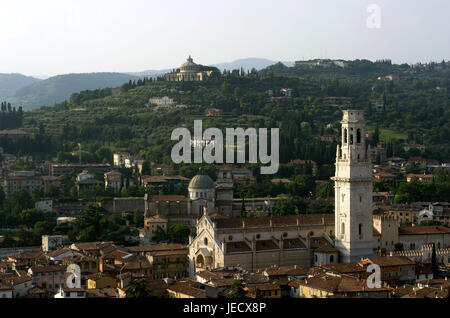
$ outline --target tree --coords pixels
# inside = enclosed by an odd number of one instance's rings
[[[140,210],[135,210],[133,213],[133,223],[138,227],[142,227],[144,222],[143,216],[142,216],[141,212],[138,211]]]
[[[435,278],[438,274],[438,270],[436,256],[436,250],[435,245],[436,244],[432,243],[432,247],[431,264],[431,268],[434,276]]]
[[[375,146],[379,143],[380,135],[379,127],[378,122],[376,125],[374,135],[373,133],[372,145]]]
[[[177,243],[186,243],[188,240],[190,234],[190,230],[188,226],[180,224],[176,224],[169,227],[168,234],[170,241]]]
[[[150,294],[154,291],[152,291],[148,286],[148,282],[145,278],[140,280],[136,280],[134,281],[130,284],[130,288],[127,294],[127,298],[158,298]]]
[[[153,237],[152,238],[153,241],[157,243],[168,240],[168,236],[166,232],[164,231],[162,227],[158,225],[155,231],[155,233]]]
[[[240,279],[236,279],[238,280],[234,280],[230,288],[231,289],[231,293],[227,295],[227,298],[245,298],[247,292],[245,289],[245,287],[244,280]]]
[[[245,199],[243,196],[242,200],[241,211],[241,218],[246,218],[247,216],[247,214],[245,204]]]

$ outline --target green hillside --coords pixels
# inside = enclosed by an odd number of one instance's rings
[[[37,108],[41,106],[47,106],[62,102],[70,97],[70,94],[85,90],[91,90],[109,87],[117,87],[130,80],[136,80],[139,78],[132,75],[117,73],[86,73],[84,74],[71,74],[55,76],[32,84],[24,87],[18,90],[11,96],[6,99],[14,106],[22,106],[26,109],[30,109]]]
[[[248,73],[237,70],[225,73],[214,81],[202,82],[167,82],[162,78],[122,85],[120,94],[112,94],[110,89],[83,91],[72,95],[68,100],[57,105],[24,112],[23,129],[35,134],[34,139],[12,140],[1,139],[0,142],[8,153],[29,153],[42,158],[51,158],[57,156],[59,161],[77,161],[70,153],[77,149],[77,143],[82,143],[87,155],[82,159],[88,162],[111,161],[111,152],[119,150],[132,152],[149,161],[171,163],[170,152],[175,142],[170,140],[172,130],[177,127],[187,127],[192,131],[194,119],[203,119],[204,129],[211,127],[255,127],[280,128],[280,160],[285,163],[295,159],[310,159],[322,166],[326,175],[335,159],[336,143],[318,140],[317,136],[337,133],[343,109],[364,109],[369,132],[380,131],[369,140],[374,145],[379,141],[383,141],[389,156],[393,154],[406,157],[418,155],[446,162],[450,161],[449,145],[450,139],[448,69],[422,69],[409,68],[399,74],[399,79],[387,81],[361,71],[360,79],[356,80],[349,76],[343,79],[318,77],[278,76],[266,71]],[[149,103],[149,97],[169,96],[175,100],[175,104],[185,106],[166,109],[157,109]],[[404,153],[403,143],[418,143],[427,145],[424,153]],[[327,103],[326,96],[352,97],[352,106]],[[205,109],[209,107],[220,108],[223,112],[223,116],[205,117]],[[369,105],[372,99],[382,99],[386,104],[381,110]],[[292,98],[281,98],[281,88],[292,88]]]
[[[34,83],[41,81],[40,79],[35,78],[27,76],[20,74],[16,74],[0,74],[0,99],[3,99],[14,94],[17,90]]]

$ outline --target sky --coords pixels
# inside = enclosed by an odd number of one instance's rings
[[[190,53],[195,62],[206,65],[250,57],[266,58],[277,61],[291,61],[318,58],[343,59],[367,59],[372,60],[388,58],[397,63],[409,63],[450,60],[450,0],[231,0],[27,0],[0,0],[0,73],[19,73],[35,76],[46,76],[70,73],[95,72],[134,72],[152,69],[162,69],[178,67]]]

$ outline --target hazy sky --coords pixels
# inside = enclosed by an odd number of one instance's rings
[[[189,53],[193,55],[195,61],[205,65],[248,57],[258,57],[284,61],[325,57],[346,59],[365,58],[369,59],[390,58],[395,62],[420,62],[450,60],[450,0],[221,0],[38,0],[0,0],[0,73],[16,72],[31,75],[50,75],[67,73],[115,71],[123,72],[176,67],[183,63]],[[372,10],[370,4],[377,4],[380,11]]]

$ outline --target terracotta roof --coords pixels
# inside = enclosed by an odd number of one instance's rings
[[[121,250],[119,249],[118,249],[108,252],[101,256],[102,259],[116,259],[120,260],[125,256],[130,255],[130,252]]]
[[[222,215],[221,215],[217,213],[212,213],[214,214],[210,214],[208,215],[211,220],[220,219],[227,219],[230,217]],[[218,203],[218,201],[215,202]]]
[[[13,286],[17,285],[30,281],[32,281],[32,278],[26,275],[22,276],[15,276],[9,277],[2,279],[2,282]]]
[[[86,296],[89,298],[118,298],[118,294],[115,289],[111,288],[103,288],[101,289],[90,289],[86,290]]]
[[[159,244],[142,246],[137,246],[127,247],[127,249],[131,252],[137,253],[140,252],[149,252],[160,251],[179,250],[183,250],[187,247],[186,246],[181,244],[171,244],[163,243]]]
[[[167,288],[168,284],[164,280],[160,279],[150,279],[152,280],[147,280],[147,287],[152,290],[164,290]]]
[[[8,256],[8,258],[17,260],[34,259],[41,257],[43,254],[40,250],[38,251],[31,251],[23,252]]]
[[[306,275],[308,271],[308,269],[303,267],[300,267],[296,265],[286,266],[280,266],[274,265],[272,266],[261,270],[261,271],[269,276],[295,276]]]
[[[72,244],[79,250],[83,250],[87,251],[98,250],[107,246],[112,246],[115,244],[111,241],[109,242],[95,242],[77,243]]]
[[[293,238],[291,239],[284,239],[283,242],[283,248],[286,249],[302,248],[306,248],[305,244],[298,238]]]
[[[274,250],[279,249],[278,245],[271,240],[257,240],[256,243],[256,251],[267,250]]]
[[[73,251],[69,248],[65,247],[64,248],[60,248],[56,250],[49,252],[46,255],[49,257],[56,257],[68,252],[69,252]]]
[[[408,227],[410,226],[403,226],[399,227],[399,235],[408,235],[439,234],[450,234],[450,228],[448,228],[444,226],[414,226]]]
[[[280,290],[280,286],[279,284],[275,282],[271,282],[271,283],[262,284],[258,285],[248,286],[247,288],[250,293],[254,293],[259,290],[260,291],[267,291]]]
[[[406,177],[408,178],[412,178],[414,177],[421,178],[431,179],[435,176],[431,174],[407,174]]]
[[[31,267],[31,269],[33,273],[33,275],[37,273],[54,272],[64,272],[67,270],[67,266],[61,265],[48,265],[44,266],[39,266]]]
[[[252,249],[251,248],[246,242],[242,241],[237,241],[239,242],[226,242],[226,247],[227,253],[240,252],[251,252]]]
[[[157,215],[153,216],[147,217],[145,219],[149,221],[149,222],[156,223],[167,223],[168,221],[169,220],[161,216]]]
[[[87,292],[87,290],[83,288],[62,288],[62,291],[66,293],[75,292]]]
[[[145,269],[149,269],[153,267],[147,259],[143,259],[143,260],[125,263],[125,264],[123,267],[124,270],[134,270]]]
[[[297,225],[297,219],[300,225],[323,224],[334,224],[334,214],[302,214],[298,215],[282,216],[262,217],[242,218],[215,219],[214,222],[217,228],[242,228],[243,226],[248,227],[270,227],[270,221],[272,221],[272,226],[293,226]]]
[[[439,289],[430,287],[426,287],[421,289],[413,291],[409,294],[410,299],[411,298],[435,298],[439,291]]]
[[[403,256],[374,256],[376,257],[369,258],[364,260],[363,263],[365,263],[367,259],[371,263],[378,264],[376,265],[383,266],[398,266],[411,265],[415,265],[416,263],[412,260],[407,257]]]
[[[168,286],[166,290],[172,291],[194,297],[197,297],[205,293],[205,291],[194,287],[196,285],[195,282],[191,281],[181,281],[183,282],[178,282]]]
[[[397,297],[401,297],[405,296],[409,294],[413,291],[414,287],[413,285],[405,284],[405,285],[395,288],[392,292],[392,296]]]
[[[188,250],[187,248],[185,249],[173,250],[155,251],[150,254],[153,256],[163,256],[180,255],[186,255],[188,254]]]
[[[373,176],[376,177],[394,177],[397,175],[390,173],[384,172],[380,172],[378,173],[374,173]]]
[[[415,282],[418,284],[427,285],[441,285],[448,281],[442,278],[438,279],[439,278],[434,278],[432,279],[427,279]]]
[[[113,278],[113,277],[102,272],[98,272],[93,274],[87,275],[87,279],[91,280],[96,281],[103,278]]]
[[[252,273],[248,274],[244,274],[243,277],[243,278],[245,281],[247,286],[254,285],[264,284],[270,281],[269,277],[266,276],[262,273]]]
[[[310,247],[311,249],[326,248],[334,248],[333,245],[324,238],[322,237],[311,237],[309,240]]]
[[[216,287],[228,287],[232,285],[234,281],[234,278],[212,278],[210,282],[210,284]]]
[[[367,265],[356,262],[351,262],[347,263],[342,263],[332,264],[322,265],[318,267],[318,271],[323,270],[331,272],[334,272],[342,274],[347,274],[365,272],[366,270],[366,266]]]
[[[347,275],[341,275],[337,276],[324,274],[319,274],[319,275],[309,278],[295,282],[299,285],[311,287],[329,292],[338,293],[352,292],[375,291],[385,291],[390,290],[387,288],[375,288],[367,289],[365,280],[361,280],[356,277]]]

